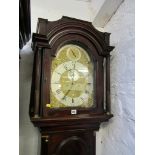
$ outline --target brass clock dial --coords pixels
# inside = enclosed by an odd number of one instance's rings
[[[67,44],[69,45],[65,45],[58,50],[57,55],[52,61],[51,64],[51,83],[50,100],[50,104],[48,104],[48,107],[52,108],[67,107],[92,107],[94,104],[94,86],[93,81],[94,83],[93,74],[93,63],[92,63],[90,58],[86,51],[82,47],[72,44]]]

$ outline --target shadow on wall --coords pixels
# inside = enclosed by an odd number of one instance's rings
[[[29,41],[23,48],[20,52],[21,59],[20,62],[19,82],[19,125],[19,146],[19,154],[22,155],[39,155],[40,149],[39,151],[40,139],[40,135],[38,129],[34,127],[30,121],[29,114],[30,93],[31,87],[32,70],[33,66],[33,52],[31,48],[31,41]]]

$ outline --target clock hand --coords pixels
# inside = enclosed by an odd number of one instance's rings
[[[73,69],[75,70],[75,63],[77,62],[74,62],[73,67],[74,65]]]
[[[73,70],[73,74],[72,78],[73,76],[72,80],[72,84],[73,86],[74,76],[74,72]]]
[[[72,84],[70,88],[64,95],[62,99],[64,99],[68,94],[70,92],[73,85],[73,81]]]
[[[72,70],[74,69],[70,70],[70,76],[72,81],[72,85],[73,85],[74,77],[74,70]]]
[[[68,94],[71,90],[70,91],[71,87],[65,94],[63,98]]]
[[[74,56],[75,58],[76,56],[76,55],[71,48],[72,53]]]
[[[63,99],[68,95],[72,88],[74,84],[73,80],[74,82],[74,72],[70,75],[72,75],[72,81],[70,89],[65,93],[62,99]]]

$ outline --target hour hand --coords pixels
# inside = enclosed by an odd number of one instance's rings
[[[66,97],[69,93],[71,90],[73,83],[72,84],[69,90],[65,93],[63,98],[62,99]]]
[[[69,89],[64,95],[62,99],[64,100],[70,91]]]

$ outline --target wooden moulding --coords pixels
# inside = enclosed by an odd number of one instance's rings
[[[106,111],[107,113],[111,113],[111,104],[110,89],[110,56],[109,54],[106,58]]]
[[[111,114],[106,114],[106,113],[103,115],[86,115],[88,114],[77,116],[64,117],[50,118],[31,118],[31,120],[35,125],[36,126],[57,126],[66,124],[66,122],[69,123],[74,123],[72,124],[81,123],[96,123],[94,122],[100,123],[104,121],[107,121],[112,117],[114,116]]]

